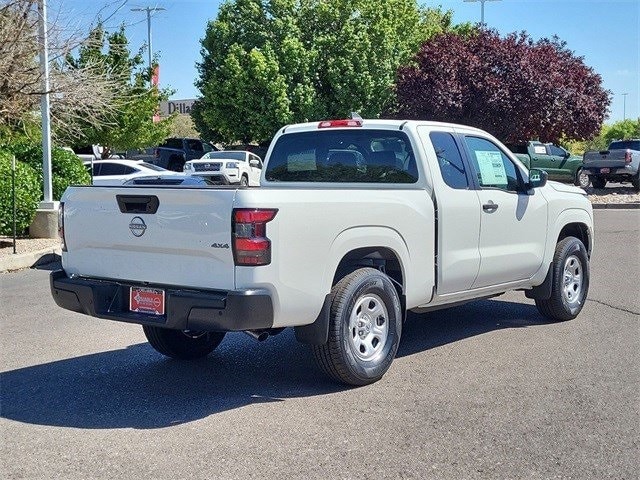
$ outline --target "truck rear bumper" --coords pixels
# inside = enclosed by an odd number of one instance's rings
[[[157,286],[165,290],[165,315],[157,315],[129,311],[129,288],[134,284],[77,277],[69,278],[64,270],[57,270],[50,273],[50,285],[53,298],[60,307],[73,311],[100,318],[144,325],[151,325],[180,330],[233,331],[256,330],[273,328],[273,308],[271,296],[266,290],[202,291],[186,288]],[[144,285],[153,288],[157,288],[152,285]]]

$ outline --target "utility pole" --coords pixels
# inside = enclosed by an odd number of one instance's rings
[[[626,98],[628,94],[629,93],[621,93],[622,94],[619,94],[623,96],[623,121],[627,120],[626,119]]]
[[[463,0],[466,2],[480,2],[481,4],[481,25],[485,25],[484,14],[484,5],[486,1],[501,1],[499,0]]]
[[[152,56],[152,42],[151,19],[151,12],[162,11],[167,10],[162,7],[150,7],[148,6],[143,8],[131,8],[131,11],[138,12],[146,12],[147,21],[148,41],[148,63],[150,74],[150,85],[152,86],[153,81],[152,79],[153,75]]]

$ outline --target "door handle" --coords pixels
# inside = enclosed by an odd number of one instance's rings
[[[482,207],[484,211],[491,213],[497,210],[499,206],[498,204],[494,203],[491,201],[489,201],[489,203],[483,205],[483,207]]]

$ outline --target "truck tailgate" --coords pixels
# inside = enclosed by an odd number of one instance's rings
[[[623,168],[626,166],[625,159],[626,150],[613,150],[611,151],[602,151],[598,152],[594,151],[587,152],[584,154],[583,161],[584,166],[588,168],[593,167]]]
[[[71,187],[64,195],[64,226],[68,252],[63,252],[63,267],[68,275],[177,286],[229,290],[235,288],[234,263],[231,245],[231,215],[236,189],[139,188],[131,187]]]

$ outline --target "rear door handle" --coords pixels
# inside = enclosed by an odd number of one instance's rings
[[[489,202],[489,203],[483,205],[483,210],[490,213],[495,211],[498,209],[499,205],[490,201]]]

